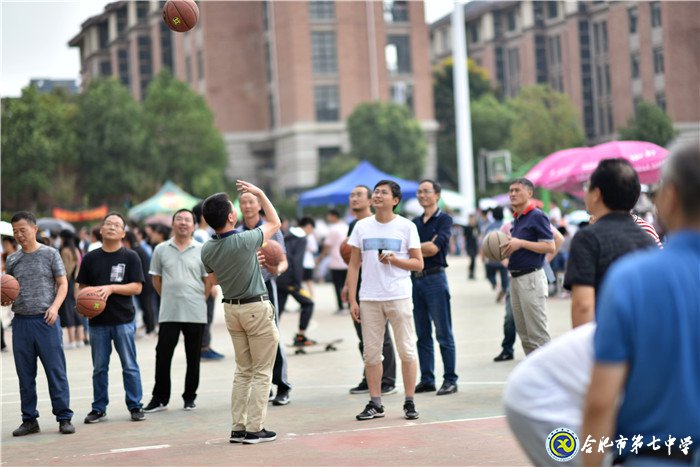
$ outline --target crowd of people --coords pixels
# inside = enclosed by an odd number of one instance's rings
[[[370,401],[356,416],[357,421],[385,417],[382,396],[396,392],[397,353],[405,392],[403,410],[406,420],[419,419],[414,394],[429,392],[442,396],[458,393],[457,352],[452,329],[451,298],[446,272],[450,250],[456,253],[453,218],[438,206],[442,187],[435,180],[421,180],[416,196],[424,213],[410,220],[395,212],[403,197],[399,184],[384,179],[371,188],[358,183],[349,196],[350,225],[335,209],[328,212],[326,238],[316,238],[316,221],[305,216],[293,226],[282,220],[261,188],[238,180],[241,220],[226,193],[214,194],[192,209],[177,210],[170,225],[130,226],[121,214],[111,211],[98,227],[77,237],[63,230],[52,247],[41,243],[33,214],[19,211],[12,218],[14,241],[3,239],[4,268],[20,282],[20,295],[13,305],[13,348],[22,402],[22,425],[12,434],[19,436],[39,432],[35,382],[38,356],[47,371],[53,409],[61,433],[74,433],[63,349],[90,345],[93,364],[93,403],[84,423],[105,421],[109,402],[107,371],[113,346],[121,360],[126,404],[133,422],[169,407],[171,393],[170,366],[180,333],[184,337],[187,366],[182,400],[184,410],[195,410],[201,360],[224,358],[210,347],[215,300],[221,300],[237,363],[231,397],[231,443],[253,444],[276,440],[276,433],[265,428],[267,405],[288,405],[292,388],[278,326],[290,296],[300,305],[299,324],[292,344],[301,348],[317,343],[306,335],[315,307],[313,285],[320,267],[327,265],[339,315],[350,313],[357,334],[365,372],[350,394],[369,394]],[[510,213],[499,207],[470,216],[461,230],[461,250],[470,258],[467,280],[476,279],[476,260],[483,237],[496,230],[508,237],[500,246],[503,261],[484,260],[486,278],[504,307],[504,336],[496,362],[513,360],[517,335],[527,358],[512,372],[504,393],[505,410],[511,429],[534,464],[554,464],[558,459],[543,448],[548,435],[562,426],[591,436],[587,443],[599,441],[604,446],[616,433],[631,438],[637,430],[647,437],[670,434],[682,440],[700,437],[700,326],[697,266],[700,262],[698,213],[700,153],[697,147],[681,148],[669,155],[655,202],[670,239],[666,250],[654,227],[632,211],[642,191],[637,174],[626,159],[603,160],[583,188],[589,223],[566,225],[556,206],[546,214],[534,205],[534,185],[524,177],[510,182]],[[157,336],[154,386],[150,402],[144,406],[141,376],[136,353],[137,309],[146,334]],[[551,294],[571,297],[572,331],[552,341],[547,326],[547,298]],[[76,296],[87,287],[107,301],[105,311],[88,321],[76,312]],[[690,459],[687,441],[682,455],[662,457],[654,448],[616,457],[627,462],[647,457],[660,461]],[[270,265],[259,250],[274,239],[283,248],[279,260]],[[443,367],[441,380],[436,374],[434,339],[438,345]],[[652,410],[651,394],[663,403],[668,415]],[[644,272],[668,271],[651,285]],[[598,462],[595,452],[573,462]],[[668,385],[650,382],[662,372]],[[619,408],[615,402],[624,391],[625,399]]]

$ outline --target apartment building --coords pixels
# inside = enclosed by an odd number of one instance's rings
[[[700,74],[700,3],[692,1],[527,1],[471,1],[464,6],[468,55],[489,72],[492,79],[506,96],[514,97],[523,86],[547,83],[555,89],[568,95],[579,110],[582,125],[589,143],[613,139],[617,128],[626,124],[640,99],[655,103],[667,112],[684,138],[700,138],[700,93],[698,89]],[[447,15],[430,26],[432,63],[451,55],[451,17]]]
[[[284,194],[292,194],[317,184],[319,166],[333,156],[350,149],[345,121],[359,103],[381,100],[406,104],[421,124],[428,141],[426,177],[436,173],[435,133],[437,129],[433,109],[428,27],[424,22],[423,1],[213,1],[199,2],[200,18],[195,29],[183,34],[170,32],[161,19],[162,1],[129,1],[110,2],[101,14],[87,19],[69,44],[80,49],[83,84],[95,76],[117,76],[129,88],[136,99],[142,99],[153,76],[165,67],[203,96],[214,112],[216,125],[225,138],[229,154],[228,176],[248,179]]]

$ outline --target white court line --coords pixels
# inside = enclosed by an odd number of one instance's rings
[[[141,451],[163,449],[172,447],[168,444],[163,445],[141,446],[137,447],[127,448],[111,449],[111,451],[98,453],[90,454],[91,456],[104,455],[132,452]]]

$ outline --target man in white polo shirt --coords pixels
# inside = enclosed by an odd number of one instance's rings
[[[170,371],[173,354],[181,332],[184,338],[187,367],[183,397],[185,410],[194,410],[199,378],[201,347],[202,337],[207,320],[207,312],[206,299],[211,289],[204,266],[201,260],[201,244],[193,239],[195,224],[193,212],[187,209],[181,209],[174,214],[172,224],[174,237],[158,245],[154,251],[149,272],[152,277],[154,289],[161,296],[158,340],[156,351],[155,385],[152,394],[152,400],[143,410],[148,413],[166,410],[171,394],[171,384]]]

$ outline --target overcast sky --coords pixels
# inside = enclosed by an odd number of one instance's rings
[[[2,43],[0,61],[0,93],[1,97],[12,96],[19,96],[23,87],[27,86],[31,78],[70,79],[79,79],[80,66],[78,49],[68,47],[67,42],[80,31],[80,24],[89,17],[101,13],[108,2],[100,0],[69,1],[53,0],[34,1],[30,0],[0,0]],[[425,0],[426,22],[432,22],[452,11],[453,0]]]

